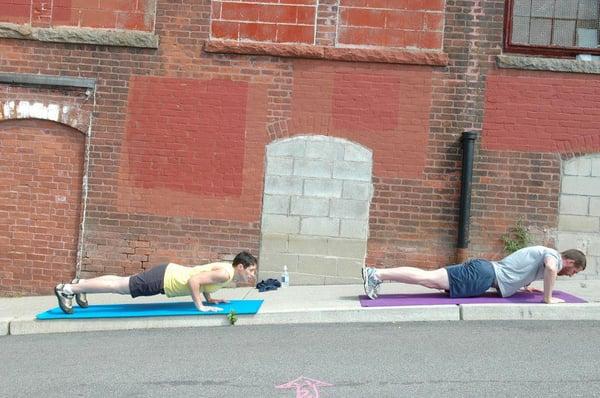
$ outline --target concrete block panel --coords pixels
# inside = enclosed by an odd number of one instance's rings
[[[333,165],[332,161],[328,160],[314,159],[294,159],[293,174],[300,177],[332,178],[333,170]]]
[[[268,215],[263,218],[261,229],[264,234],[271,234],[276,233],[283,234],[288,233],[292,234],[300,232],[300,217],[293,216],[277,215]]]
[[[589,203],[589,197],[585,196],[571,195],[566,195],[560,195],[560,213],[567,215],[588,215]]]
[[[331,199],[331,217],[337,217],[347,219],[353,219],[364,220],[368,219],[369,211],[369,203],[366,201],[362,201],[342,199]]]
[[[302,219],[301,224],[300,230],[301,234],[307,235],[330,236],[339,236],[339,229],[340,221],[339,219],[335,219],[323,217],[307,217]]]
[[[595,196],[600,196],[600,184],[598,184],[598,179],[594,177],[564,176],[562,183],[562,194],[584,195]]]
[[[291,206],[290,213],[291,215],[312,216],[328,216],[330,211],[330,203],[329,199],[325,198],[320,198],[300,196],[293,196],[291,199]]]
[[[322,253],[326,253],[327,249],[327,239],[324,237],[313,237],[298,235],[293,235],[289,237],[289,253],[301,255],[309,255]]]
[[[323,197],[328,198],[341,198],[342,194],[342,190],[343,186],[342,181],[338,181],[327,179],[308,179],[304,181],[304,195],[307,196]]]
[[[323,276],[337,276],[337,265],[336,258],[320,256],[315,256],[303,255],[299,256],[298,271],[300,273],[316,275]]]
[[[362,200],[369,201],[372,196],[372,186],[370,182],[343,181],[343,185],[342,198],[347,199]]]
[[[349,258],[364,260],[366,253],[367,243],[365,240],[353,239],[344,239],[328,238],[328,249],[327,254],[331,256]]]
[[[371,164],[362,162],[334,161],[333,176],[336,179],[340,179],[356,181],[371,181]]]
[[[289,214],[290,206],[290,195],[277,195],[265,194],[263,198],[263,214],[276,214],[285,215]]]
[[[268,175],[292,175],[293,171],[294,159],[290,157],[270,157],[267,161],[266,171]]]
[[[364,221],[360,220],[350,220],[342,219],[340,229],[340,237],[347,238],[363,239],[366,240],[368,236],[368,223]]]
[[[559,215],[559,229],[562,231],[592,232],[600,232],[600,217],[583,216],[565,215]]]
[[[265,180],[265,186],[264,190],[265,194],[293,195],[299,195],[302,193],[303,181],[301,178],[293,176],[267,176]]]
[[[267,146],[267,158],[276,157],[305,157],[306,151],[305,140],[301,137],[296,137],[275,142]]]
[[[343,160],[348,161],[366,162],[371,163],[372,159],[372,152],[366,148],[356,145],[352,145],[346,144],[344,147],[345,153],[344,151],[344,156]]]
[[[344,145],[338,142],[331,141],[330,139],[315,139],[320,137],[315,137],[306,143],[306,157],[309,158],[331,160],[343,160],[344,156]]]

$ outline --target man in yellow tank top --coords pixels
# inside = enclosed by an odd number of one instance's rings
[[[180,265],[173,263],[159,265],[138,274],[126,277],[111,275],[101,276],[96,278],[73,280],[71,284],[60,284],[55,287],[55,292],[60,308],[66,313],[73,313],[72,302],[74,297],[79,306],[84,308],[88,306],[87,293],[113,293],[130,295],[134,298],[140,296],[149,296],[161,294],[171,297],[190,295],[197,309],[202,312],[212,312],[222,310],[218,307],[203,305],[202,294],[208,304],[218,304],[226,301],[212,298],[210,294],[221,288],[233,280],[244,281],[256,279],[257,261],[255,257],[247,251],[238,253],[232,263],[224,262],[218,262],[190,267]]]

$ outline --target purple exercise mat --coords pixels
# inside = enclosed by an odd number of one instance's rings
[[[464,304],[513,304],[518,303],[537,304],[542,302],[543,297],[543,293],[538,293],[518,292],[512,296],[504,298],[498,296],[493,292],[488,292],[484,296],[468,298],[451,298],[447,295],[443,293],[398,294],[390,294],[380,295],[376,300],[370,300],[366,295],[359,295],[360,302],[362,307],[381,307],[404,306]],[[588,301],[561,291],[554,291],[553,296],[564,300],[568,303],[584,303]]]

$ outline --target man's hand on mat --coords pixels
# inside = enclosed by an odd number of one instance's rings
[[[213,304],[227,303],[230,301],[222,299],[216,299],[212,298],[206,301],[211,304]]]
[[[543,301],[548,304],[564,303],[565,301],[562,299],[554,297],[552,297],[549,302],[545,300]]]
[[[197,309],[201,312],[217,312],[222,310],[222,308],[214,306],[198,306]]]
[[[528,286],[524,287],[523,286],[523,291],[531,293],[543,293],[543,290],[534,287]]]

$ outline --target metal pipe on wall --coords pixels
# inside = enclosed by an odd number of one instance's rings
[[[468,131],[463,133],[461,140],[462,142],[462,160],[461,191],[459,217],[458,234],[456,258],[458,263],[465,261],[468,256],[469,235],[470,221],[471,197],[472,177],[473,173],[474,153],[475,141],[479,135],[475,132]]]

